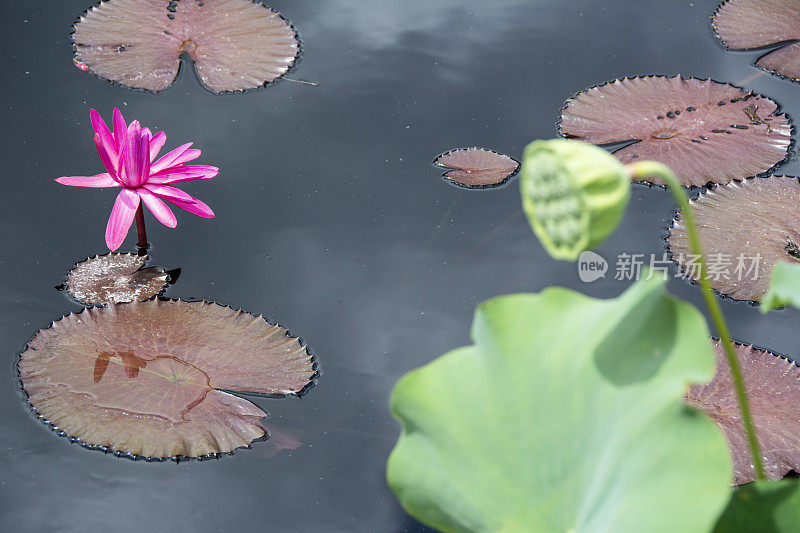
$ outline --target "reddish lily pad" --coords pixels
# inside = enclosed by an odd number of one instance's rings
[[[29,343],[18,364],[21,382],[34,409],[50,424],[84,445],[147,458],[194,457],[230,452],[266,435],[261,419],[267,415],[253,403],[223,391],[238,391],[280,396],[301,394],[311,385],[316,375],[314,360],[297,338],[289,336],[287,330],[250,314],[212,303],[157,299],[88,309],[69,315],[40,331]]]
[[[769,479],[779,479],[792,470],[800,471],[800,368],[793,362],[770,352],[747,345],[735,344],[735,351],[742,369],[754,422],[764,460],[766,474]],[[685,397],[686,403],[702,411],[718,424],[727,437],[734,465],[734,483],[739,484],[750,482],[756,478],[736,396],[732,377],[722,343],[715,339],[714,344],[716,355],[717,370],[713,379],[709,384],[691,385]]]
[[[800,212],[797,207],[800,196],[800,184],[798,178],[786,176],[772,176],[767,178],[757,178],[721,185],[700,195],[690,202],[694,210],[701,242],[707,260],[711,285],[720,293],[738,300],[759,301],[769,288],[773,268],[779,261],[800,262]],[[691,254],[684,224],[679,215],[673,222],[668,240],[672,256],[687,277],[699,280],[698,259]]]
[[[487,149],[472,147],[451,150],[438,156],[433,162],[436,166],[453,169],[443,173],[445,177],[457,185],[469,188],[481,188],[497,186],[503,183],[519,169],[519,162],[508,156]]]
[[[291,25],[277,13],[260,3],[246,0],[105,0],[85,13],[75,27],[73,38],[77,63],[100,76],[126,86],[158,92],[169,87],[177,76],[182,52],[186,52],[192,59],[201,82],[214,92],[238,91],[257,87],[273,81],[286,73],[294,63],[299,50],[297,35]]]
[[[728,50],[749,50],[777,44],[781,46],[761,56],[754,65],[773,73],[796,80],[800,80],[800,45],[797,41],[800,37],[800,7],[795,0],[727,0],[720,5],[712,19],[712,26],[717,36]]]
[[[618,80],[590,88],[569,100],[563,110],[559,128],[562,135],[600,145],[628,143],[613,153],[625,164],[646,159],[658,161],[670,167],[685,186],[703,186],[709,182],[723,183],[764,173],[786,158],[791,142],[791,128],[789,119],[778,111],[779,107],[774,101],[732,85],[707,79],[657,76],[645,76]],[[653,178],[646,181],[662,184],[659,179]]]
[[[128,302],[147,299],[159,294],[165,289],[169,281],[169,275],[161,266],[145,267],[148,257],[129,253],[110,253],[87,259],[77,264],[68,274],[66,288],[71,295],[81,303],[103,305]]]

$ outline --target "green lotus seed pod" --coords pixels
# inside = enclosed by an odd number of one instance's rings
[[[526,147],[523,157],[520,182],[522,200],[524,210],[534,231],[549,254],[555,259],[576,260],[582,252],[599,244],[616,228],[625,211],[630,195],[630,178],[623,164],[605,150],[584,142],[564,139],[534,141]]]

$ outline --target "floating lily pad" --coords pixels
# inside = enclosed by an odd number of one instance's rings
[[[56,429],[90,447],[98,447],[120,453],[151,458],[194,457],[230,452],[266,435],[261,420],[266,415],[257,405],[222,390],[277,395],[301,395],[311,384],[316,374],[314,360],[297,338],[289,336],[287,330],[255,316],[213,303],[172,300],[152,300],[87,309],[67,316],[38,333],[27,346],[18,363],[20,378],[33,408]]]
[[[709,531],[728,500],[731,469],[724,438],[709,419],[685,408],[681,398],[688,381],[711,379],[713,358],[704,319],[694,307],[664,294],[664,281],[657,276],[634,284],[624,295],[612,300],[595,300],[566,289],[550,288],[538,294],[520,294],[494,298],[478,306],[472,329],[473,346],[459,348],[402,377],[391,395],[391,410],[404,427],[387,464],[387,480],[405,509],[418,519],[442,531],[547,532],[662,532]]]
[[[800,196],[800,185],[797,178],[785,176],[772,176],[768,178],[755,178],[719,186],[700,195],[697,199],[690,202],[694,210],[701,242],[707,258],[710,284],[720,293],[738,300],[759,301],[769,288],[772,271],[779,261],[800,262],[800,212],[797,207]],[[698,264],[689,247],[685,226],[679,215],[673,222],[668,240],[672,256],[687,277],[699,280]]]
[[[180,56],[184,51],[192,58],[199,78],[205,86],[215,92],[236,91],[254,88],[275,80],[287,72],[294,63],[299,50],[297,35],[291,25],[277,13],[260,3],[248,0],[106,0],[86,12],[76,24],[73,36],[77,64],[105,78],[129,87],[159,92],[170,86],[176,78],[180,64]]]
[[[440,155],[434,160],[434,164],[441,167],[453,169],[444,173],[444,177],[458,185],[469,188],[481,188],[497,186],[503,183],[515,173],[519,167],[519,162],[508,156],[486,149],[473,147],[456,149],[447,152]]]
[[[769,479],[779,479],[792,470],[800,471],[800,368],[793,362],[769,352],[745,345],[735,344],[735,351],[742,369],[754,422],[764,460],[765,473]],[[737,485],[755,480],[755,473],[739,408],[732,377],[722,343],[715,339],[714,344],[717,364],[715,376],[710,383],[690,386],[685,398],[688,404],[700,409],[716,422],[727,437],[734,465],[734,478]]]
[[[797,41],[800,37],[800,9],[796,0],[729,0],[722,3],[712,18],[712,26],[717,36],[728,49],[739,50],[750,50],[780,44],[777,48],[761,56],[755,64],[768,71],[795,80],[800,80],[800,45]]]
[[[628,143],[613,153],[624,163],[653,159],[669,166],[685,186],[703,186],[709,182],[723,183],[764,173],[786,158],[791,141],[791,127],[788,118],[778,112],[778,105],[770,99],[728,84],[694,78],[647,76],[618,80],[590,88],[568,101],[562,112],[560,131],[562,135],[600,145]],[[651,178],[649,182],[662,184],[658,178]]]
[[[161,293],[167,285],[170,279],[169,275],[161,266],[145,267],[148,257],[129,253],[111,253],[87,259],[77,264],[68,274],[66,288],[71,295],[80,302],[87,304],[98,304],[102,305],[143,300]]]

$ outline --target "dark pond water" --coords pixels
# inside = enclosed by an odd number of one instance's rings
[[[628,285],[611,277],[584,285],[572,264],[549,259],[522,217],[516,179],[496,190],[461,190],[443,181],[430,163],[436,154],[455,147],[479,145],[517,157],[530,139],[552,137],[563,100],[585,87],[621,76],[654,73],[695,75],[740,83],[778,100],[791,115],[800,117],[800,86],[766,75],[750,66],[757,53],[727,53],[715,42],[707,23],[716,1],[643,1],[635,2],[499,0],[490,4],[471,0],[375,0],[371,2],[276,0],[270,3],[300,30],[305,54],[290,77],[318,82],[317,88],[285,81],[244,95],[216,96],[203,89],[186,69],[175,86],[158,96],[115,87],[72,66],[69,27],[91,0],[44,2],[6,0],[0,7],[4,30],[0,36],[6,59],[2,81],[0,215],[3,231],[0,264],[0,340],[5,360],[0,381],[0,531],[168,530],[423,531],[399,506],[384,481],[384,464],[400,429],[386,408],[391,387],[403,373],[467,342],[473,306],[494,295],[564,285],[603,297],[616,295]],[[205,152],[200,162],[218,165],[223,173],[211,181],[190,183],[184,188],[212,205],[218,218],[210,222],[180,212],[178,230],[168,230],[149,219],[154,261],[184,273],[167,295],[208,299],[267,314],[303,337],[317,356],[323,373],[317,386],[304,399],[252,399],[271,414],[271,429],[302,441],[298,449],[277,451],[273,442],[262,442],[214,462],[148,463],[115,458],[68,443],[35,420],[24,404],[13,364],[33,332],[77,308],[54,289],[74,262],[104,250],[103,232],[114,193],[58,186],[51,178],[99,170],[88,119],[90,105],[108,117],[113,107],[169,134],[168,147],[193,139]],[[663,254],[663,235],[674,206],[663,190],[637,187],[623,227],[598,251],[613,262],[618,253]],[[724,301],[736,337],[785,353],[800,352],[798,314],[790,310],[764,317],[749,305]],[[699,304],[696,288],[680,280],[670,282],[673,292]],[[800,172],[796,163],[780,169],[789,174]],[[135,246],[132,232],[124,248]]]

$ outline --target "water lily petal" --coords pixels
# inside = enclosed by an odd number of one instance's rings
[[[169,152],[163,156],[151,166],[151,172],[156,173],[169,167],[173,164],[175,160],[186,152],[193,143],[188,142]]]
[[[136,156],[136,139],[132,136],[125,135],[125,143],[121,146],[119,168],[119,177],[122,183],[128,187],[134,187],[137,179],[137,168],[138,159]]]
[[[148,157],[149,155],[149,147],[153,136],[151,131],[149,128],[145,127],[140,129],[141,133],[145,140],[145,144],[147,145],[148,149]]]
[[[100,141],[106,152],[115,157],[117,156],[116,144],[113,135],[107,125],[98,112],[94,109],[90,109],[90,118],[93,129],[99,137]]]
[[[118,108],[115,108],[113,114],[113,123],[114,131],[113,133],[115,141],[116,150],[119,155],[121,151],[124,144],[128,128],[121,113]]]
[[[171,198],[164,196],[169,202],[178,207],[203,218],[213,218],[215,217],[214,213],[208,205],[196,198],[194,198],[192,203],[190,203]]]
[[[196,159],[201,156],[201,150],[197,149],[188,149],[178,157],[172,162],[171,166],[176,166],[181,165],[186,162]]]
[[[114,162],[117,157],[115,152],[113,157],[108,151],[108,147],[102,140],[101,134],[95,134],[94,139],[97,151],[101,161],[111,177],[115,179],[119,179],[117,169]],[[113,143],[111,144],[111,150],[115,150]]]
[[[177,188],[166,185],[155,185],[148,183],[143,185],[144,188],[156,195],[164,198],[170,200],[174,199],[180,201],[188,203],[195,203],[197,199],[185,192]]]
[[[177,226],[177,220],[174,214],[166,204],[159,198],[148,190],[140,187],[137,192],[143,202],[153,214],[159,222],[168,227],[173,228]]]
[[[158,133],[150,139],[150,163],[154,160],[158,153],[163,147],[166,141],[166,135],[163,131]]]
[[[136,211],[140,203],[140,199],[136,192],[129,189],[122,189],[118,195],[108,221],[105,237],[108,248],[112,251],[116,250],[123,242],[134,219]]]
[[[166,170],[150,176],[147,183],[156,184],[166,184],[186,181],[210,179],[217,175],[220,171],[217,167],[205,165],[186,165],[179,167],[173,167]]]
[[[55,181],[62,185],[93,188],[102,188],[119,186],[118,182],[112,178],[110,174],[106,173],[103,173],[91,176],[68,176],[56,178]]]

